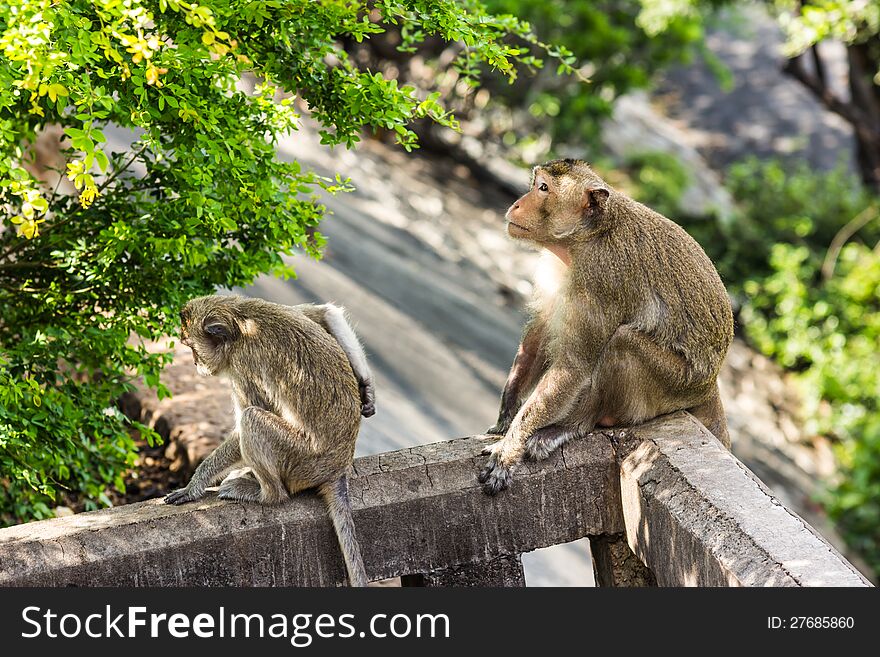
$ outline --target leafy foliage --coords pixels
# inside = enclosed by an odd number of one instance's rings
[[[572,2],[565,0],[484,0],[491,11],[515,15],[553,44],[548,44],[518,32],[509,42],[520,48],[520,61],[535,73],[518,77],[512,85],[505,85],[495,76],[484,75],[485,69],[478,59],[456,45],[429,39],[415,47],[409,41],[414,32],[406,25],[395,31],[391,25],[387,36],[360,43],[349,40],[346,47],[362,69],[392,71],[394,76],[431,93],[439,93],[463,121],[464,133],[488,141],[503,140],[507,157],[533,163],[564,147],[583,149],[597,145],[601,120],[610,114],[615,99],[632,90],[647,87],[657,71],[701,53],[723,78],[726,71],[703,45],[704,18],[725,0],[680,0],[602,0],[598,2]],[[443,148],[457,139],[428,125],[420,133],[431,146]],[[551,66],[543,67],[545,54],[556,59]],[[473,82],[480,80],[481,88],[475,92]]]
[[[763,280],[750,280],[744,286],[750,302],[744,307],[742,318],[750,338],[760,349],[786,366],[800,370],[798,377],[810,422],[807,430],[837,438],[840,476],[825,501],[849,542],[865,556],[876,572],[880,573],[880,402],[880,254],[862,244],[852,243],[842,248],[834,275],[827,282],[821,279],[820,270],[822,259],[805,247],[782,243],[773,248],[771,258],[773,273]]]
[[[634,187],[632,194],[641,202],[667,217],[676,217],[679,222],[684,219],[680,210],[681,201],[689,182],[689,173],[674,155],[659,151],[645,151],[628,155],[622,164],[624,170],[629,178],[630,185]]]
[[[865,42],[880,34],[880,4],[858,0],[813,0],[801,3],[797,12],[791,12],[795,5],[789,0],[771,0],[778,12],[786,37],[785,51],[788,56],[795,56],[826,39],[834,39],[847,44]],[[880,85],[880,70],[876,70],[875,84]],[[880,58],[874,62],[880,68]]]
[[[808,431],[836,438],[840,474],[823,500],[849,543],[863,554],[876,572],[880,574],[880,357],[880,222],[877,217],[880,202],[842,167],[830,173],[815,173],[803,166],[788,174],[778,162],[762,163],[752,160],[733,168],[728,182],[745,215],[748,239],[731,241],[732,250],[723,261],[743,301],[741,319],[751,343],[789,369],[795,370],[805,404]],[[828,251],[836,236],[851,221],[860,217],[870,219],[837,254]],[[823,263],[836,265],[823,274]]]
[[[324,240],[314,229],[325,213],[317,194],[347,189],[343,179],[328,180],[276,156],[276,141],[298,125],[292,93],[299,93],[320,125],[323,144],[355,144],[364,125],[391,130],[406,149],[417,146],[409,122],[421,118],[455,127],[455,122],[434,96],[422,97],[414,89],[353,66],[338,44],[342,39],[364,40],[393,24],[405,24],[412,41],[428,38],[463,42],[465,56],[513,78],[525,51],[506,42],[510,33],[534,42],[525,25],[510,16],[491,17],[478,2],[381,0],[367,5],[349,0],[156,0],[72,0],[11,0],[0,6],[0,195],[5,215],[0,231],[0,519],[5,523],[49,515],[49,505],[60,490],[81,494],[93,505],[107,502],[104,492],[109,485],[122,486],[121,473],[132,461],[133,445],[115,401],[137,376],[166,394],[157,377],[168,356],[149,352],[143,342],[176,330],[178,308],[187,298],[223,286],[244,285],[263,272],[289,274],[280,257],[298,248],[317,257]],[[49,190],[36,175],[35,144],[40,133],[55,124],[64,130],[65,175],[77,191]],[[107,146],[110,133],[130,135],[131,145],[116,152]]]
[[[737,202],[738,214],[736,221],[726,224],[704,218],[681,218],[682,222],[713,258],[730,290],[739,300],[743,302],[743,286],[746,280],[760,280],[774,271],[771,260],[774,244],[781,243],[804,247],[818,258],[826,251],[837,233],[846,223],[870,206],[875,198],[843,164],[829,172],[815,172],[805,163],[792,166],[775,160],[765,161],[749,158],[730,167],[725,178],[725,184]],[[880,225],[875,223],[866,227],[856,237],[873,245],[880,237]]]
[[[784,70],[800,82],[830,111],[836,113],[853,127],[857,163],[864,182],[876,191],[880,191],[880,3],[860,0],[812,0],[795,4],[787,0],[773,0],[786,36],[784,51],[788,58]],[[825,58],[818,44],[831,40],[843,43],[847,51],[846,64],[848,95],[844,96],[829,80]],[[811,67],[804,64],[807,49],[811,56]]]
[[[508,103],[523,103],[531,114],[552,130],[553,138],[561,143],[582,141],[593,142],[598,134],[601,119],[610,115],[615,99],[629,91],[647,87],[655,74],[674,63],[687,61],[698,53],[711,57],[703,46],[705,12],[715,4],[710,1],[703,6],[687,0],[672,2],[665,0],[602,0],[598,2],[567,2],[563,0],[487,0],[492,10],[514,13],[529,21],[537,31],[553,42],[567,46],[575,58],[583,63],[581,70],[591,83],[587,86],[547,75],[525,89],[498,90]]]

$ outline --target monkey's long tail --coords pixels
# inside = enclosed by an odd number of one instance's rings
[[[318,489],[319,493],[326,502],[330,518],[334,526],[346,567],[350,586],[355,587],[361,587],[366,586],[368,580],[366,575],[360,548],[356,535],[351,506],[348,493],[348,478],[346,474],[339,478],[321,485]]]

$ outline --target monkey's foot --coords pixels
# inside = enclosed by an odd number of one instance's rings
[[[509,429],[511,422],[510,420],[504,420],[500,418],[492,427],[491,427],[486,430],[486,433],[490,435],[506,435]]]
[[[199,499],[202,495],[196,493],[188,488],[185,487],[174,491],[170,493],[164,498],[164,502],[167,504],[179,505]]]
[[[219,488],[218,495],[218,499],[248,502],[256,502],[260,501],[260,495],[261,491],[260,484],[253,478],[249,476],[244,476],[226,480]]]
[[[486,494],[493,496],[509,487],[512,479],[512,471],[511,467],[503,465],[494,456],[490,458],[489,462],[478,475],[478,481],[483,485],[483,489]]]
[[[549,457],[551,450],[545,441],[540,436],[534,435],[526,440],[525,451],[525,458],[528,460],[541,461]]]
[[[359,384],[360,397],[362,402],[361,415],[364,417],[370,417],[375,414],[375,394],[372,384],[367,384],[363,382]]]
[[[569,430],[553,425],[538,430],[527,439],[525,445],[525,458],[531,460],[540,461],[545,459],[562,444],[566,442],[575,435],[573,431]]]

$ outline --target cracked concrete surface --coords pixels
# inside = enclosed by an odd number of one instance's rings
[[[301,494],[291,503],[272,507],[221,502],[212,493],[203,499],[177,508],[157,500],[0,529],[0,585],[236,585],[339,585],[345,577],[336,540],[322,503],[314,494]],[[467,438],[359,458],[351,486],[354,513],[368,574],[373,580],[491,561],[594,534],[621,531],[619,516],[595,505],[594,498],[617,500],[614,478],[608,475],[617,467],[607,442],[586,440],[577,447],[578,458],[566,465],[559,456],[549,459],[544,467],[520,474],[510,494],[496,498],[486,497],[476,483],[474,460],[484,445],[480,438]]]

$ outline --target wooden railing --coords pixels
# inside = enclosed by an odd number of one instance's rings
[[[524,586],[520,556],[524,552],[589,536],[598,585],[870,586],[866,579],[805,522],[774,498],[755,476],[727,451],[690,414],[677,413],[631,429],[596,433],[571,442],[541,464],[527,463],[518,471],[512,488],[494,497],[485,496],[476,481],[484,439],[465,438],[357,459],[351,489],[355,520],[369,577],[376,580],[400,576],[404,585],[445,586]],[[344,583],[344,567],[323,504],[308,493],[278,507],[222,502],[213,497],[181,507],[167,506],[158,500],[0,529],[0,585],[156,586],[273,585],[333,586]]]

